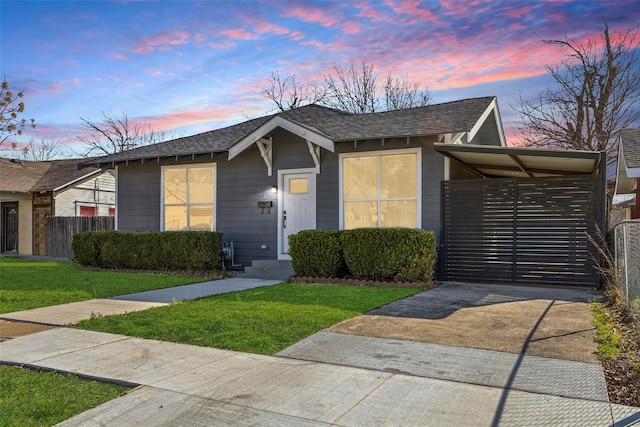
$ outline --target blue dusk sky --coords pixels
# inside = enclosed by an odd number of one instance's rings
[[[336,67],[364,61],[374,66],[380,84],[387,74],[407,75],[408,79],[430,89],[433,103],[482,96],[497,95],[509,146],[519,144],[513,132],[520,118],[510,105],[515,105],[520,94],[529,98],[551,84],[544,65],[558,63],[567,51],[542,43],[540,39],[571,39],[577,42],[599,37],[605,21],[613,32],[624,32],[640,21],[640,2],[636,0],[583,1],[553,0],[486,1],[482,0],[328,1],[0,1],[0,72],[14,91],[24,90],[25,118],[35,118],[38,127],[13,141],[23,144],[32,139],[59,140],[62,151],[79,151],[77,137],[83,134],[80,117],[99,120],[103,112],[128,115],[131,120],[148,122],[156,129],[177,136],[185,136],[233,124],[274,111],[273,106],[261,93],[267,76],[278,69],[281,75],[294,74],[301,83],[319,82]]]

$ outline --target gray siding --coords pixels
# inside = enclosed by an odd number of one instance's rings
[[[230,161],[226,160],[226,154],[216,158],[217,172],[217,209],[216,229],[224,234],[223,240],[234,243],[236,262],[245,265],[250,265],[252,260],[277,258],[277,196],[271,194],[270,190],[273,185],[277,185],[277,175],[274,170],[273,176],[269,177],[267,173],[267,168],[257,148],[252,147]],[[270,212],[261,213],[261,209],[257,205],[259,200],[272,200],[273,207]],[[268,249],[260,249],[263,244],[267,245]]]
[[[236,263],[249,266],[252,260],[277,258],[277,233],[278,217],[277,196],[270,193],[271,186],[277,185],[278,170],[312,168],[314,164],[305,141],[289,132],[282,130],[273,135],[273,176],[268,176],[266,166],[257,148],[253,146],[228,162],[226,153],[210,159],[207,155],[194,161],[200,163],[215,162],[217,169],[216,200],[216,230],[224,234],[223,241],[233,241],[236,254]],[[409,145],[405,140],[386,141],[383,147],[380,140],[360,142],[356,148],[353,143],[336,143],[336,153],[321,150],[321,173],[317,177],[316,225],[318,229],[339,229],[339,153],[380,151],[380,150],[422,147],[422,228],[431,229],[440,235],[440,182],[444,176],[444,158],[433,151],[432,141],[414,138]],[[159,164],[148,161],[143,165],[138,162],[118,166],[118,215],[117,222],[119,230],[160,230],[161,188],[161,165],[195,163],[190,159],[182,161],[164,160]],[[271,212],[262,212],[257,206],[259,200],[273,200]],[[261,245],[267,245],[267,249],[261,249]]]
[[[126,165],[119,165],[117,171],[117,199],[116,229],[126,231],[160,231],[160,207],[161,165],[155,162],[148,162],[144,164],[137,162]]]

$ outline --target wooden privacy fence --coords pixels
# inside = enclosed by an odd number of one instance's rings
[[[498,178],[481,180],[443,181],[443,205],[442,272],[445,280],[497,282],[510,283],[596,287],[599,283],[594,257],[595,253],[587,234],[595,235],[597,226],[601,226],[601,208],[603,201],[600,176],[582,176],[538,178]]]
[[[64,217],[48,216],[46,226],[46,250],[47,256],[73,259],[73,254],[71,244],[73,236],[78,233],[90,231],[110,230],[114,230],[114,216],[104,216],[84,217],[80,216],[72,217]]]

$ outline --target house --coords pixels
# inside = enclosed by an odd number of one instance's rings
[[[46,217],[51,216],[78,216],[115,215],[115,176],[113,171],[103,171],[95,167],[79,169],[78,164],[85,159],[60,160],[41,162],[0,158],[0,249],[2,253],[11,252],[32,255],[46,255]]]
[[[223,233],[225,242],[233,243],[236,264],[248,266],[259,260],[288,260],[288,236],[304,229],[349,229],[359,227],[412,227],[434,230],[440,243],[442,255],[453,251],[444,251],[444,182],[490,181],[496,178],[545,181],[545,186],[560,176],[568,186],[567,176],[576,175],[589,181],[585,186],[600,186],[600,153],[547,153],[507,148],[496,97],[482,97],[403,110],[358,115],[316,105],[310,105],[199,134],[94,159],[85,165],[116,169],[117,189],[116,230],[216,230]],[[585,270],[583,255],[566,258],[580,269]],[[593,281],[593,271],[588,271],[579,279]],[[554,198],[553,205],[563,204],[570,211],[569,202]],[[462,216],[472,213],[475,207],[459,210]],[[599,208],[587,209],[592,220]],[[460,149],[476,151],[466,158],[469,153],[455,153]],[[484,189],[473,196],[483,200]],[[585,203],[598,204],[595,199],[585,199]],[[583,250],[586,243],[581,240],[577,247]],[[544,216],[540,209],[535,215]]]
[[[640,218],[640,128],[630,128],[621,130],[619,143],[616,186],[614,201],[615,206],[624,213],[619,219],[636,219]]]

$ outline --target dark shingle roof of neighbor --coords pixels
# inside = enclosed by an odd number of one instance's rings
[[[225,152],[239,141],[275,116],[279,116],[325,135],[335,142],[384,138],[431,135],[469,131],[496,97],[482,97],[402,110],[375,113],[355,114],[313,104],[292,110],[250,120],[234,125],[194,135],[134,149],[88,161],[83,165],[91,165],[125,161],[197,154]]]
[[[86,162],[88,159],[76,159],[45,161],[39,162],[23,160],[13,160],[2,158],[0,161],[0,190],[24,192],[33,191],[50,191],[61,186],[77,179],[85,176],[97,170],[96,168],[89,168],[79,169],[78,166],[81,162]]]
[[[629,128],[621,130],[621,139],[623,147],[623,153],[625,164],[627,168],[640,168],[640,128]]]

